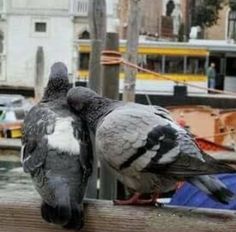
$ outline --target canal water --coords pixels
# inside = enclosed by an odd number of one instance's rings
[[[5,154],[4,157],[0,155],[0,199],[4,199],[4,197],[9,196],[14,198],[15,197],[23,197],[25,198],[33,196],[37,196],[37,194],[33,187],[33,185],[29,175],[23,172],[23,171],[19,158],[20,157],[12,156],[7,157]]]

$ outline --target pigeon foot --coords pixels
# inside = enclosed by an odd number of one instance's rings
[[[157,197],[157,194],[153,194],[151,198],[149,199],[141,199],[141,194],[137,192],[132,196],[132,197],[126,200],[115,200],[113,201],[114,205],[135,205],[140,206],[147,205],[151,206],[149,205],[156,205],[157,199],[159,195],[159,193]]]

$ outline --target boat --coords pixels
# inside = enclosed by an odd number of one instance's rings
[[[184,105],[182,106],[175,106],[167,107],[171,114],[174,119],[183,127],[190,131],[194,135],[196,139],[204,148],[204,150],[236,150],[236,109],[223,109],[213,108],[209,106],[197,105]]]
[[[31,108],[33,104],[31,101],[27,100],[24,96],[20,95],[12,94],[14,95],[8,94],[1,94],[0,97],[0,137],[3,138],[21,138],[22,134],[22,127],[24,118],[27,113]]]

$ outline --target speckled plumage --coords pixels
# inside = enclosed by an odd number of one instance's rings
[[[38,104],[34,106],[26,116],[24,122],[22,144],[22,164],[25,172],[30,173],[35,187],[43,201],[41,210],[43,218],[49,222],[59,224],[67,228],[80,228],[83,224],[83,199],[88,178],[91,172],[92,153],[89,135],[84,123],[70,111],[66,101],[66,95],[69,88],[69,84],[66,67],[61,63],[57,63],[52,66],[52,71],[43,98]]]
[[[207,176],[207,175],[228,172],[235,172],[236,170],[212,158],[199,149],[192,136],[177,124],[170,116],[167,110],[157,106],[149,106],[133,103],[125,103],[101,97],[87,88],[78,87],[70,90],[67,96],[69,105],[83,117],[94,132],[96,144],[96,152],[100,157],[104,161],[114,170],[121,181],[130,188],[141,193],[148,193],[157,192],[162,193],[175,189],[177,180],[186,180],[197,186],[203,191],[221,202],[226,203],[235,196],[224,185],[214,177]],[[94,122],[90,120],[95,117],[92,115],[99,115]]]

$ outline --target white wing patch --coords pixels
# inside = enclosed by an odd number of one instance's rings
[[[22,145],[21,148],[20,156],[21,158],[21,164],[23,164],[25,162],[24,157],[24,153],[25,145]]]
[[[74,136],[74,134],[72,124],[73,119],[70,117],[66,117],[68,118],[57,118],[55,125],[55,128],[53,134],[47,136],[48,141],[48,145],[52,147],[53,148],[66,152],[67,152],[73,155],[79,155],[80,153],[80,149],[79,140],[77,140]]]
[[[144,169],[150,162],[152,158],[156,155],[156,151],[146,151],[146,153],[141,156],[134,161],[131,165],[131,168],[135,168],[135,170],[140,171]]]
[[[173,162],[179,154],[180,150],[179,146],[177,146],[175,147],[166,153],[164,154],[163,155],[158,161],[159,164],[167,164]]]

